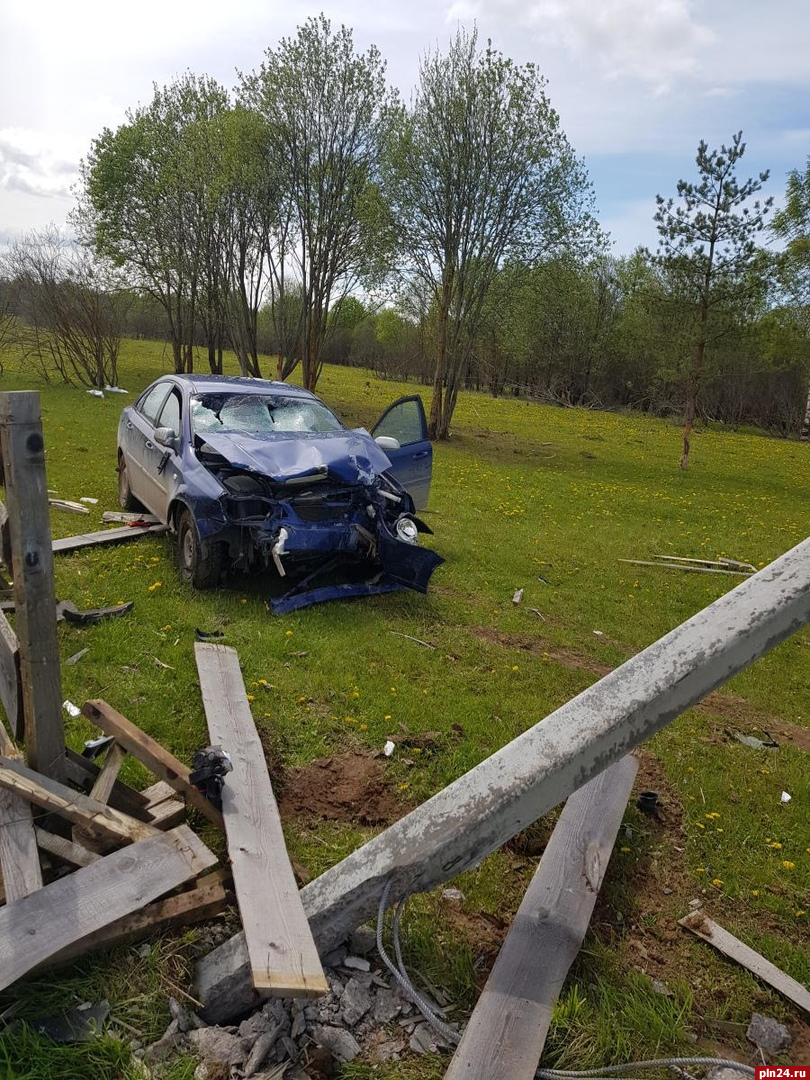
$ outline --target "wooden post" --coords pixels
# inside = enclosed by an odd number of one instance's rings
[[[555,1003],[587,930],[638,768],[638,760],[628,755],[569,797],[469,1021],[444,1080],[533,1080],[542,1054]]]
[[[53,558],[39,396],[37,392],[5,392],[0,395],[0,441],[5,470],[6,493],[12,554],[12,566],[27,756],[31,767],[55,780],[63,780],[65,775],[65,747],[62,707],[60,659],[56,627]]]

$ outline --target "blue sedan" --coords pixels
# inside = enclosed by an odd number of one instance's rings
[[[404,397],[389,407],[372,430],[350,429],[314,394],[284,383],[218,376],[168,375],[151,384],[121,415],[118,432],[119,503],[126,509],[147,509],[170,527],[176,538],[180,578],[197,588],[215,587],[231,572],[271,570],[289,586],[270,603],[277,614],[340,596],[356,596],[407,588],[425,593],[432,571],[444,560],[418,544],[418,534],[432,531],[415,514],[428,503],[433,458],[420,397]]]

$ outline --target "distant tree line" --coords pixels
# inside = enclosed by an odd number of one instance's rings
[[[232,95],[209,77],[185,74],[94,140],[83,164],[79,205],[72,222],[79,241],[68,245],[55,229],[22,238],[0,262],[0,347],[14,344],[42,373],[97,386],[116,383],[120,336],[162,337],[170,348],[176,372],[191,371],[201,349],[211,372],[221,372],[225,348],[234,350],[244,375],[286,378],[300,365],[303,384],[315,389],[324,362],[369,366],[386,378],[416,378],[431,388],[430,428],[433,438],[448,437],[459,391],[471,388],[571,406],[638,409],[684,418],[684,468],[695,419],[757,425],[790,435],[810,426],[808,383],[810,364],[810,171],[791,174],[787,203],[769,228],[786,246],[778,255],[757,244],[770,207],[754,200],[767,175],[740,181],[735,174],[745,149],[740,133],[717,151],[699,144],[696,182],[679,181],[674,199],[658,198],[659,249],[616,260],[595,221],[590,183],[560,126],[535,66],[516,64],[460,29],[445,53],[429,52],[421,61],[418,87],[407,105],[386,85],[384,60],[375,48],[357,54],[350,29],[335,30],[322,14],[267,51],[258,71],[241,75]]]

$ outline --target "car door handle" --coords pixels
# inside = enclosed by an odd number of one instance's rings
[[[412,458],[414,460],[416,460],[430,456],[429,455],[429,451],[423,451],[414,454]]]

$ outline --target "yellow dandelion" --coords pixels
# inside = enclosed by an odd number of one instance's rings
[[[759,897],[760,894],[760,890],[756,889],[752,890],[750,894],[752,897]]]
[[[293,636],[293,632],[292,630],[289,630],[285,631],[285,636]]]
[[[785,870],[792,871],[795,867],[795,863],[789,860],[783,860],[781,865]]]
[[[797,917],[801,917],[805,915],[806,915],[806,910],[802,909],[797,909],[799,910],[795,910],[794,915]]]
[[[627,853],[631,852],[631,848],[627,846],[624,846],[620,847],[620,852],[623,853]]]
[[[520,669],[518,665],[513,665],[511,670],[514,672],[518,672]]]
[[[724,884],[724,880],[717,878],[713,879],[711,884],[716,888],[722,888]]]
[[[253,694],[247,694],[247,698],[248,702],[252,702],[255,699]]]
[[[148,591],[151,592],[162,586],[162,582],[158,580],[153,583],[152,585],[148,586]]]
[[[364,723],[362,723],[358,726],[360,731],[367,731],[368,729],[368,725]]]

